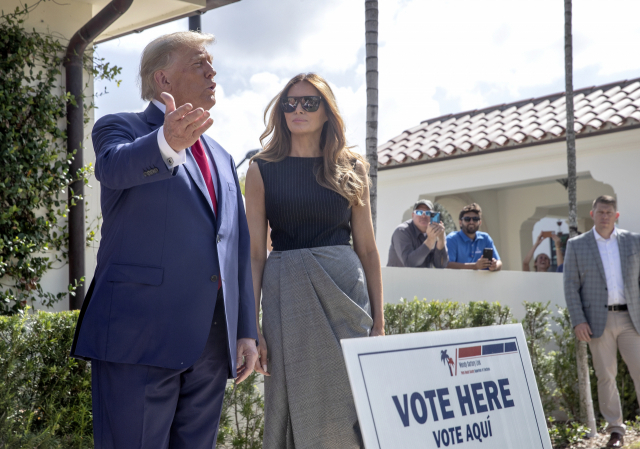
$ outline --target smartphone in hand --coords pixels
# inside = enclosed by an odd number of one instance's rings
[[[493,248],[485,248],[483,251],[483,255],[482,257],[486,259],[491,260],[493,259]]]
[[[430,222],[433,223],[439,223],[440,221],[440,212],[436,212],[431,214],[431,218]]]

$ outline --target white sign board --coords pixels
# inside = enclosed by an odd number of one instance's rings
[[[466,448],[485,448],[552,449],[523,331],[520,324],[478,328],[341,340],[351,386],[354,395],[360,426],[367,449],[433,448],[461,447]]]

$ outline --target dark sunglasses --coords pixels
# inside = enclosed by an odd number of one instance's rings
[[[480,217],[470,217],[466,216],[462,218],[463,221],[468,223],[472,221],[474,222],[478,222],[480,221]]]
[[[294,112],[297,108],[298,104],[300,103],[303,109],[308,112],[316,112],[318,109],[323,98],[319,96],[310,96],[294,97],[290,96],[283,99],[281,103],[281,108],[284,113],[290,113]]]

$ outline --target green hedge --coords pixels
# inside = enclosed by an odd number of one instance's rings
[[[78,312],[54,313],[40,312],[36,314],[26,314],[0,317],[0,378],[4,380],[0,385],[0,447],[13,448],[93,448],[91,409],[91,378],[89,364],[68,357]]]
[[[93,448],[90,384],[90,364],[68,358],[78,312],[38,313],[0,317],[0,379],[4,379],[0,385],[0,448]],[[522,321],[546,416],[555,408],[566,412],[570,420],[578,416],[579,407],[575,355],[575,342],[567,310],[551,311],[549,303],[525,303],[526,315]],[[386,334],[396,334],[505,324],[514,322],[510,309],[497,303],[473,302],[466,304],[449,301],[415,300],[385,305]],[[264,405],[260,385],[263,377],[255,374],[233,391],[231,383],[227,388],[218,438],[218,448],[260,449],[264,426],[263,413]],[[637,404],[634,386],[624,363],[619,362],[618,387],[621,393],[625,419],[634,420]],[[558,423],[551,429],[555,447],[560,447],[579,436],[583,430],[575,424],[566,426]],[[596,381],[592,371],[592,392],[597,413]],[[553,342],[557,349],[553,351],[546,350]],[[556,323],[556,330],[551,332],[550,325]]]

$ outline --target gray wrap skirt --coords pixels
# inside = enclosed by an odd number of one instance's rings
[[[367,337],[373,324],[365,276],[360,260],[351,247],[344,245],[276,252],[270,254],[263,273],[262,308],[262,325],[268,351],[268,370],[271,376],[265,378],[265,424],[263,449],[304,449],[308,448],[345,449],[363,447],[355,407],[340,343],[343,338]]]

